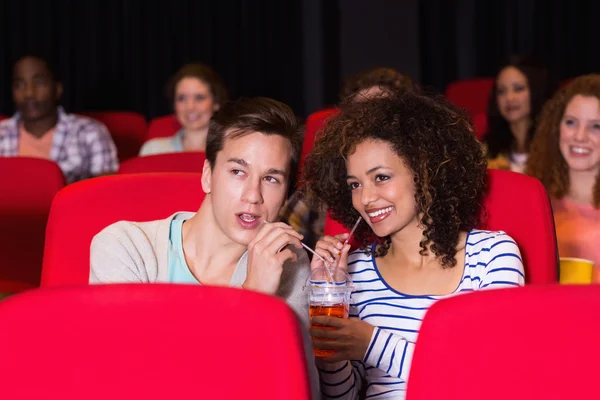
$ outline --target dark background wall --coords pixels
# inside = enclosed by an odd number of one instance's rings
[[[21,55],[33,53],[51,57],[61,73],[66,88],[63,103],[69,111],[94,110],[135,110],[150,118],[171,112],[163,93],[165,81],[183,63],[197,60],[214,66],[223,76],[233,97],[263,95],[287,102],[300,117],[336,101],[340,84],[345,76],[376,65],[391,66],[408,73],[424,84],[441,91],[453,80],[479,76],[492,76],[503,59],[512,52],[529,52],[547,63],[560,80],[584,73],[600,72],[600,52],[596,51],[596,16],[600,14],[600,2],[595,0],[503,0],[491,1],[469,0],[102,0],[2,0],[0,6],[0,114],[13,113],[10,91],[11,64]]]

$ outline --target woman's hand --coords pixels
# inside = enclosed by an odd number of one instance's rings
[[[320,358],[325,362],[335,362],[351,360],[363,360],[371,340],[373,334],[374,326],[357,318],[344,319],[335,317],[319,316],[311,317],[311,334],[313,338],[313,346],[318,349],[331,350],[336,350],[335,354],[325,358]]]
[[[342,242],[349,237],[349,233],[344,233],[334,236],[336,237],[329,236],[325,236],[317,242],[315,249],[316,253],[318,254],[327,261],[329,267],[336,265],[337,260],[337,267],[346,271],[347,269],[347,261],[350,248],[350,244],[345,244]],[[311,270],[324,266],[323,261],[317,257],[312,257]]]

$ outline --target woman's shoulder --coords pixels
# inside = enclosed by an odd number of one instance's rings
[[[374,269],[373,259],[374,255],[372,252],[372,248],[367,249],[358,249],[351,252],[348,256],[348,273],[354,273],[358,272],[362,270],[370,269]]]
[[[465,252],[471,258],[476,258],[479,262],[486,258],[488,261],[501,254],[512,254],[516,256],[520,259],[520,252],[516,241],[504,231],[494,231],[474,229],[469,232],[467,236]]]
[[[174,142],[174,136],[170,137],[158,138],[151,139],[144,143],[140,151],[140,156],[144,156],[156,154],[169,153],[181,151],[177,147]]]

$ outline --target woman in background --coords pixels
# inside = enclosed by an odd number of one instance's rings
[[[486,147],[489,168],[510,170],[523,173],[526,163],[530,144],[534,134],[537,117],[544,103],[553,93],[556,87],[545,68],[536,62],[526,57],[520,56],[512,56],[507,64],[499,70],[488,103],[488,131],[483,140]]]
[[[340,94],[340,100],[350,99],[353,101],[361,101],[375,98],[384,95],[388,92],[393,91],[400,91],[415,90],[417,86],[411,77],[392,68],[382,67],[375,67],[347,78]]]
[[[185,65],[170,79],[167,88],[167,95],[173,105],[176,118],[182,127],[174,136],[165,138],[158,138],[150,140],[143,145],[140,151],[141,156],[156,154],[189,151],[195,151],[204,152],[209,123],[212,116],[227,100],[227,92],[221,79],[216,72],[206,65],[195,63]]]
[[[580,76],[558,91],[552,99],[546,103],[540,116],[526,172],[540,180],[551,197],[560,257],[572,257],[588,259],[600,266],[600,175],[600,74]]]

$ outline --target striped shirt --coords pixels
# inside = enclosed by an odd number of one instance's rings
[[[369,256],[362,251],[352,252],[349,257],[348,270],[353,279],[355,288],[351,299],[350,318],[359,318],[375,326],[371,340],[363,360],[334,363],[319,362],[322,392],[325,398],[348,399],[357,399],[359,394],[364,389],[361,384],[366,383],[366,399],[405,399],[406,384],[417,337],[423,317],[431,305],[437,300],[455,295],[479,290],[524,285],[524,272],[519,250],[514,240],[504,232],[473,230],[468,233],[465,251],[465,264],[462,278],[454,292],[447,295],[407,295],[393,289],[387,284],[379,273],[373,251]]]

